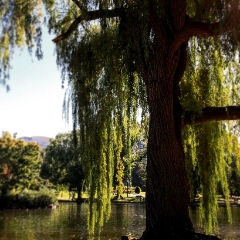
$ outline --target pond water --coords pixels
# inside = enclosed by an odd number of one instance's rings
[[[55,209],[16,210],[0,210],[0,240],[72,240],[76,239],[89,240],[120,240],[122,235],[133,235],[139,238],[145,227],[145,204],[113,204],[111,217],[110,219],[99,236],[92,237],[88,236],[86,222],[88,211],[88,205],[86,204],[78,205],[74,203],[60,204],[59,208]],[[219,221],[219,225],[220,231],[219,235],[222,239],[233,240],[240,240],[240,208],[234,207],[236,208],[232,208],[233,220],[232,226],[229,224],[227,220],[226,208],[220,208]],[[199,227],[198,222],[198,208],[190,210],[191,217],[195,225]]]

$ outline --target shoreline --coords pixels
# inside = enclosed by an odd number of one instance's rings
[[[111,199],[111,204],[145,204],[145,197],[139,196],[135,197],[126,198],[118,199]],[[59,198],[57,201],[56,205],[63,203],[72,203],[80,205],[80,204],[84,203],[88,203],[88,198],[82,198],[80,201],[76,199],[72,200],[68,199],[63,199]],[[230,207],[240,207],[240,199],[237,197],[235,198],[230,199]],[[200,201],[201,200],[197,199],[193,202],[190,202],[189,207],[191,208],[195,208],[200,206]],[[225,200],[223,199],[219,199],[218,202],[218,206],[221,207],[225,207],[227,206]],[[25,209],[24,207],[22,208],[21,207],[19,208],[16,206],[12,207],[0,207],[0,210],[7,209]],[[48,206],[44,207],[42,208],[51,208]],[[42,207],[38,207],[35,209],[40,208]],[[36,208],[32,208],[30,209],[34,209]]]
[[[124,204],[128,203],[130,204],[134,203],[141,204],[145,204],[145,201],[130,201],[122,199],[118,200],[114,200],[116,199],[110,201],[112,202],[110,203],[115,204]],[[89,201],[87,200],[89,199],[85,198],[80,201],[75,200],[59,199],[58,202],[61,203],[78,203],[76,204],[86,203]],[[236,201],[232,200],[230,202],[230,206],[233,207],[240,207],[240,201]],[[191,202],[189,205],[189,207],[199,207],[200,205],[200,201],[198,200],[194,202]],[[218,203],[219,207],[226,207],[226,202],[223,200],[218,200]]]

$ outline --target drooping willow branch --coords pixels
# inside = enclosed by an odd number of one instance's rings
[[[202,110],[202,114],[201,114],[198,116],[197,116],[190,112],[186,112],[184,115],[184,125],[195,124],[211,121],[232,120],[239,120],[240,118],[240,106],[227,106],[225,107],[207,107]]]
[[[62,40],[68,38],[77,28],[80,23],[84,21],[91,21],[96,20],[102,18],[112,18],[121,16],[122,12],[124,11],[123,8],[117,8],[115,9],[110,10],[106,9],[101,9],[93,11],[90,11],[86,13],[83,15],[81,15],[74,20],[70,26],[67,31],[53,39],[52,41],[55,43],[57,43]]]

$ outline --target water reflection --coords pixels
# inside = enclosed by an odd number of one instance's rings
[[[145,224],[145,204],[116,204],[112,205],[112,213],[110,219],[103,229],[100,236],[96,236],[92,237],[88,236],[86,223],[88,211],[88,206],[86,203],[79,206],[73,203],[70,204],[61,204],[60,207],[54,210],[49,209],[23,210],[6,210],[0,211],[0,239],[3,240],[53,240],[69,240],[73,239],[94,240],[120,240],[122,235],[133,235],[139,238],[144,230]],[[233,240],[240,239],[240,208],[232,208],[233,221],[232,225],[228,224],[226,208],[220,208],[219,221],[220,235],[222,239]],[[190,210],[191,217],[195,225],[199,229],[201,229],[198,219],[198,208]]]
[[[240,223],[240,208],[238,207],[232,207],[232,223],[231,225],[228,221],[227,210],[225,207],[220,207],[219,210],[218,221],[219,219],[219,232],[218,237],[219,235],[222,240],[239,240],[240,238],[240,227],[239,229]],[[190,210],[190,214],[193,222],[194,222],[196,229],[202,230],[202,226],[200,225],[198,216],[199,216],[198,212],[199,210],[198,208]]]
[[[138,237],[140,237],[142,232],[144,231],[145,223],[145,205],[143,204],[114,204],[116,205],[112,205],[112,212],[111,217],[107,224],[105,225],[101,234],[101,239],[121,239],[122,234],[123,235],[132,235]]]
[[[20,240],[47,239],[45,240],[56,239],[75,239],[75,237],[79,239],[80,235],[80,229],[87,230],[85,225],[86,220],[87,206],[77,207],[76,204],[69,204],[67,205],[62,205],[57,209],[53,210],[49,209],[25,210],[7,210],[1,211],[0,224],[0,239],[3,240],[15,239]],[[81,214],[81,211],[85,212],[85,214]]]

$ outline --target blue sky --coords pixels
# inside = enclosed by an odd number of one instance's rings
[[[0,120],[0,136],[3,131],[8,131],[11,133],[17,133],[17,137],[28,136],[41,136],[54,137],[59,133],[68,132],[71,128],[71,124],[67,124],[65,120],[62,117],[62,107],[65,90],[61,88],[61,83],[60,70],[57,69],[56,62],[56,57],[54,54],[55,47],[51,40],[55,36],[50,36],[44,31],[43,40],[43,46],[44,58],[39,62],[35,56],[30,56],[27,50],[22,51],[16,50],[12,61],[11,62],[12,68],[10,72],[10,79],[8,82],[11,88],[10,92],[6,92],[5,88],[0,86],[0,111],[1,115]]]

